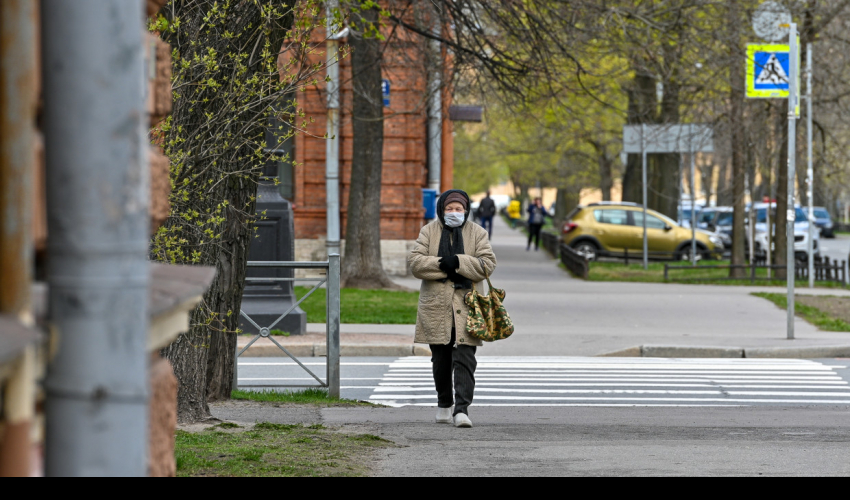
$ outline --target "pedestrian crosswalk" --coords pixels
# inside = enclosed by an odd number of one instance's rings
[[[475,406],[739,406],[762,405],[850,405],[850,384],[835,371],[837,367],[805,360],[715,359],[588,358],[551,357],[480,357],[476,377]],[[429,358],[407,357],[392,362],[369,398],[371,402],[395,407],[406,406],[436,406],[436,398]]]

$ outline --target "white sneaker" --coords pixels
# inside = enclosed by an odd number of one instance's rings
[[[471,421],[467,415],[463,413],[458,413],[454,418],[454,423],[455,427],[460,428],[472,428],[473,426]]]
[[[436,423],[441,424],[452,424],[453,422],[452,416],[453,408],[438,408],[436,419]]]

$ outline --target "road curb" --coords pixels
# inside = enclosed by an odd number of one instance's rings
[[[834,346],[778,347],[764,347],[752,348],[709,346],[644,345],[632,347],[599,355],[596,357],[618,357],[679,358],[732,359],[812,359],[850,357],[850,345]]]
[[[340,348],[340,355],[346,357],[394,357],[417,356],[431,356],[431,352],[426,346],[405,344],[342,344]],[[322,343],[285,344],[284,346],[294,357],[324,357],[328,354],[326,344]],[[255,358],[272,357],[286,357],[285,353],[274,344],[264,344],[260,345],[254,344],[239,357],[251,357]]]

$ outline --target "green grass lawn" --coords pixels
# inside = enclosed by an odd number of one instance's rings
[[[797,296],[795,300],[795,314],[823,331],[838,332],[850,332],[850,325],[847,321],[847,308],[850,298],[840,297],[807,296],[805,297]],[[782,309],[787,309],[787,294],[756,293],[752,295],[769,300]]]
[[[590,262],[589,281],[664,283],[664,262],[650,262],[648,269],[644,271],[642,263],[632,263],[628,266],[621,262]],[[735,280],[723,279],[729,276],[729,269],[677,269],[669,271],[669,283],[726,285],[739,286],[748,286],[753,284],[749,279]],[[759,286],[786,286],[786,282],[782,280],[772,280],[760,279],[754,283]],[[839,283],[823,282],[815,284],[820,288],[843,288]],[[729,265],[729,261],[702,261],[700,265],[708,266],[713,265]],[[767,269],[757,269],[757,278],[767,278]],[[808,286],[808,281],[798,281],[798,286]],[[686,263],[672,263],[677,266],[682,266]]]
[[[348,324],[416,324],[416,318],[419,293],[415,292],[374,290],[342,289],[341,294],[341,322]],[[319,289],[310,296],[301,306],[307,314],[307,321],[313,323],[326,323],[326,289]],[[295,293],[300,299],[311,289],[307,287],[295,287]]]
[[[177,475],[181,477],[305,477],[365,476],[369,474],[369,459],[377,449],[393,446],[392,443],[374,435],[340,433],[317,424],[309,426],[260,423],[247,428],[231,423],[224,423],[200,432],[177,431],[175,454],[177,466]]]
[[[330,399],[327,391],[323,389],[307,389],[302,391],[246,391],[238,390],[232,391],[231,398],[237,400],[294,404],[325,405],[366,406],[376,406],[369,403],[352,400],[342,399]]]

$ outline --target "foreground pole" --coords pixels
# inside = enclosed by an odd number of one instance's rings
[[[46,473],[51,476],[145,476],[147,472],[147,404],[148,264],[146,256],[148,244],[149,167],[147,163],[147,116],[144,104],[143,0],[42,0],[43,23],[44,127],[46,143],[49,244],[50,317],[54,350],[46,381]]]

